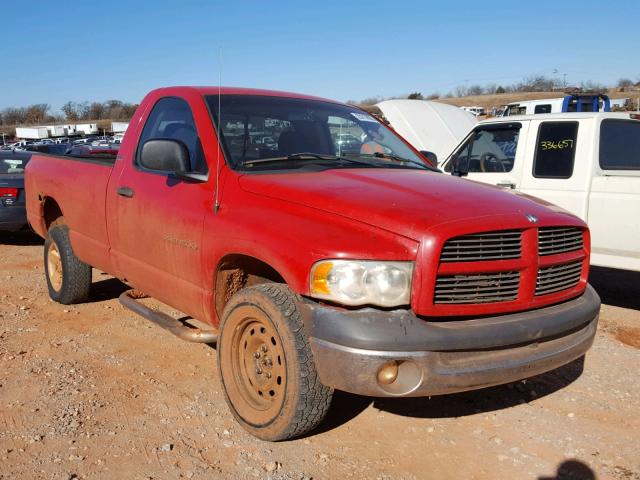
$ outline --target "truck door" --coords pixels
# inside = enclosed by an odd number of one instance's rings
[[[587,221],[587,202],[590,178],[592,170],[593,125],[593,121],[589,119],[578,120],[568,119],[567,120],[531,121],[523,167],[523,175],[520,190],[524,193],[544,199],[565,209]]]
[[[599,127],[599,157],[595,167],[589,200],[588,222],[590,226],[592,239],[592,264],[640,271],[640,223],[637,218],[640,211],[640,122],[629,119],[616,119],[610,118],[602,120]]]
[[[510,122],[508,123],[490,123],[477,126],[468,137],[446,162],[444,166],[444,171],[452,173],[456,170],[468,173],[468,179],[496,185],[509,189],[515,189],[519,187],[521,179],[523,150],[520,146],[519,138],[526,135],[527,122]]]
[[[180,180],[169,172],[145,169],[140,165],[138,156],[145,142],[154,139],[172,139],[182,141],[189,151],[192,171],[207,174],[207,169],[197,127],[189,104],[185,99],[174,97],[164,97],[157,101],[150,112],[140,135],[137,149],[132,149],[129,158],[121,158],[125,163],[118,181],[109,184],[117,191],[112,204],[115,210],[115,218],[110,228],[112,255],[120,276],[124,277],[136,288],[160,300],[171,304],[182,311],[196,317],[202,317],[203,285],[201,259],[201,246],[204,215],[211,212],[213,193],[212,179],[202,184]]]

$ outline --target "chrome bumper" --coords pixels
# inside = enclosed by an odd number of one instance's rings
[[[590,285],[581,297],[565,303],[528,312],[475,320],[440,322],[435,326],[406,312],[350,312],[311,305],[305,320],[317,370],[323,384],[343,391],[370,396],[426,396],[451,393],[482,388],[526,378],[552,370],[583,356],[592,345],[597,327],[600,299]],[[380,382],[379,371],[386,366],[397,368],[397,377],[390,383]],[[328,330],[323,321],[335,326],[332,320],[342,322],[342,326]],[[423,348],[415,348],[422,343]]]

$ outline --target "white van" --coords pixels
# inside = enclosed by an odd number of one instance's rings
[[[486,115],[486,112],[484,107],[478,106],[463,106],[459,108],[461,109],[472,114],[477,117]]]
[[[507,104],[502,111],[501,116],[527,115],[553,113],[572,112],[579,110],[583,112],[596,111],[610,111],[614,107],[623,108],[629,99],[609,99],[608,95],[600,94],[591,94],[585,93],[565,96],[560,98],[542,99],[514,102]],[[580,99],[581,105],[578,109],[578,100]]]
[[[564,98],[541,99],[508,103],[503,111],[502,116],[526,115],[552,113],[557,113],[562,112]]]
[[[480,122],[445,161],[440,164],[443,171],[466,176],[472,180],[488,183],[538,197],[563,208],[585,220],[590,225],[592,241],[592,263],[595,265],[640,271],[640,114],[597,112],[593,113],[568,113],[498,118]]]

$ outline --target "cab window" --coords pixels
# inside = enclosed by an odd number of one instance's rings
[[[552,109],[552,108],[551,104],[540,104],[535,106],[534,110],[534,114],[540,114],[551,113]]]
[[[509,172],[513,170],[521,124],[516,122],[505,125],[488,125],[475,129],[468,140],[454,154],[445,167],[445,171],[450,172],[456,170],[466,172],[482,172],[486,173]]]
[[[526,114],[526,106],[522,106],[518,104],[514,104],[516,105],[507,105],[506,110],[504,116],[509,116],[522,115]]]
[[[189,151],[192,172],[207,173],[207,167],[203,151],[191,110],[186,100],[174,97],[165,97],[156,102],[146,122],[139,141],[138,154],[141,150],[141,146],[147,141],[154,139],[169,139],[182,141]]]
[[[614,120],[611,119],[602,121],[600,129],[600,144],[599,159],[600,167],[604,170],[640,170],[640,122],[632,120]]]
[[[573,172],[578,126],[578,122],[543,122],[540,126],[536,146],[533,168],[533,176],[537,178],[549,178],[566,179],[571,177]]]

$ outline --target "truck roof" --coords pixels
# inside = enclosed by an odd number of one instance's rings
[[[308,95],[296,93],[272,90],[224,86],[220,87],[216,86],[176,86],[174,87],[165,87],[154,90],[149,93],[159,93],[163,95],[174,95],[190,91],[203,96],[208,95],[218,95],[219,92],[223,95],[247,95],[264,96],[281,97],[296,98],[328,102],[336,104],[340,104],[343,102],[338,102],[334,100]]]
[[[638,120],[640,117],[635,118],[630,115],[635,113],[633,112],[564,112],[560,113],[537,114],[527,115],[517,115],[505,117],[495,117],[481,121],[479,124],[498,123],[508,123],[520,121],[541,120],[587,119],[600,117],[601,118],[608,118],[631,119]]]

